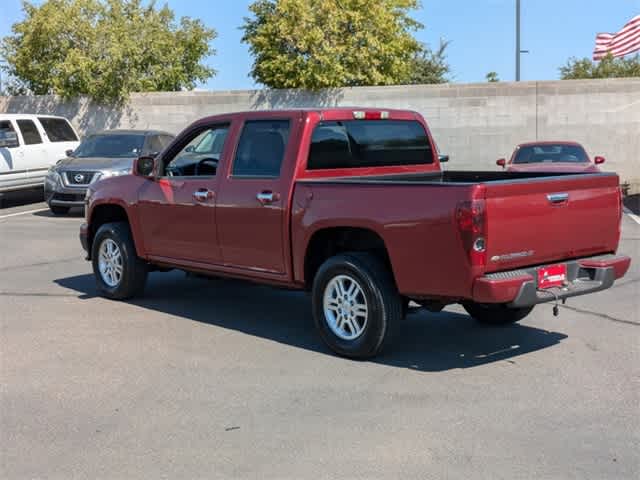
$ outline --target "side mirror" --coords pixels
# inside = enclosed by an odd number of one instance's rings
[[[152,178],[154,174],[155,170],[156,164],[155,158],[150,156],[142,156],[134,160],[133,171],[134,175],[146,178]]]
[[[441,163],[448,162],[449,160],[449,156],[447,155],[439,155],[439,162]]]
[[[189,146],[185,149],[186,154],[187,153],[191,153],[195,151],[195,147],[193,145],[191,145]]]
[[[75,151],[71,149],[67,149],[65,153],[67,157],[72,157],[74,152]]]
[[[0,130],[0,148],[4,147],[5,148],[14,148],[19,146],[18,138],[17,133],[12,131],[6,130]]]
[[[606,159],[604,157],[600,156],[596,156],[594,159],[594,163],[597,165],[605,163]]]
[[[496,162],[497,165],[503,167],[501,168],[505,168],[506,164],[506,159],[502,158],[500,160],[499,158]]]

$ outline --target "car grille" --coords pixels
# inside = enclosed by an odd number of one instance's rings
[[[77,171],[67,171],[65,173],[66,181],[67,185],[74,186],[85,186],[91,183],[96,173],[97,172]]]

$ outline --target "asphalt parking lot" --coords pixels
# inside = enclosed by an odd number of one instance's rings
[[[631,272],[611,290],[569,301],[556,319],[549,305],[540,306],[522,323],[501,329],[478,326],[457,307],[438,314],[415,311],[404,322],[392,350],[374,361],[356,362],[334,357],[320,342],[312,327],[309,299],[304,295],[236,281],[194,279],[180,272],[151,274],[145,298],[124,304],[97,297],[92,276],[76,236],[82,216],[52,217],[40,202],[0,209],[0,477],[8,479],[45,478],[337,478],[638,479],[640,474],[640,225],[625,214],[620,251],[634,257]]]

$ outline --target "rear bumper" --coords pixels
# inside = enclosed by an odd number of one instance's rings
[[[625,275],[630,265],[630,257],[618,255],[602,255],[598,256],[562,262],[567,265],[567,282],[565,286],[543,290],[538,290],[537,267],[526,268],[512,271],[489,274],[475,279],[473,287],[473,301],[480,303],[505,303],[512,307],[524,307],[555,300],[577,296],[604,290],[611,287],[615,281]]]

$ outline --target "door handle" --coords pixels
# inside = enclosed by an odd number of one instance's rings
[[[554,204],[555,205],[564,203],[568,201],[569,195],[568,193],[556,193],[552,194],[548,194],[547,197],[550,203]]]
[[[278,193],[274,193],[270,191],[265,191],[258,193],[256,197],[259,202],[263,205],[268,205],[279,200],[280,199],[280,195]]]
[[[193,198],[197,201],[201,202],[205,202],[209,200],[214,198],[214,192],[210,190],[206,189],[200,189],[202,190],[198,190],[193,193]]]

